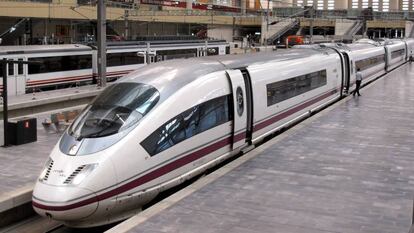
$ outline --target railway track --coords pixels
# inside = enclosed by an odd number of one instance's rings
[[[0,229],[0,233],[35,233],[39,232],[40,233],[49,232],[62,224],[56,221],[49,219],[41,217],[42,216],[35,215],[23,220],[23,221],[18,222],[4,228]]]

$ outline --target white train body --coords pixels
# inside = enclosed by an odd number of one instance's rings
[[[387,71],[391,70],[405,62],[407,59],[407,44],[405,41],[395,40],[391,40],[386,42],[385,46],[386,52],[387,58],[386,56],[387,66]]]
[[[97,72],[97,50],[91,47],[83,45],[74,44],[72,45],[49,45],[45,46],[41,45],[25,46],[0,46],[0,59],[4,58],[17,60],[42,62],[40,65],[19,65],[15,64],[7,69],[8,78],[8,95],[17,95],[59,86],[76,85],[83,83],[91,83],[96,82]],[[229,47],[228,43],[221,41],[209,41],[208,43],[187,41],[178,43],[170,44],[158,42],[151,43],[150,50],[151,55],[148,59],[152,59],[148,63],[156,62],[175,58],[207,56],[214,55],[224,55],[229,53]],[[147,58],[148,57],[139,55],[148,52],[146,44],[138,44],[128,43],[126,44],[109,44],[107,50],[107,77],[110,81],[116,79],[147,64]],[[1,78],[0,80],[0,91],[3,87]],[[166,51],[173,51],[171,54]],[[214,53],[208,51],[215,51]]]
[[[283,127],[290,125],[340,98],[347,91],[344,85],[351,82],[350,67],[355,71],[355,61],[384,53],[374,47],[372,54],[368,49],[338,49],[333,46],[327,48],[305,49],[293,49],[283,52],[207,57],[192,59],[181,59],[151,64],[127,75],[109,87],[86,108],[64,134],[51,153],[50,158],[36,184],[33,193],[33,206],[37,213],[63,222],[67,225],[78,227],[96,226],[113,222],[129,217],[137,212],[160,192],[179,184],[262,140],[268,135]],[[368,72],[371,76],[384,74],[373,70]],[[345,55],[349,56],[351,66],[345,63]]]

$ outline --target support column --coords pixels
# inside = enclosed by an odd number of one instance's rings
[[[314,8],[313,6],[310,10],[310,44],[313,44],[313,29],[314,13]]]
[[[277,1],[273,2],[273,6],[276,7],[292,7],[293,5],[293,0],[279,0],[281,1]]]
[[[242,14],[246,14],[247,1],[245,0],[241,0],[241,12]]]
[[[98,17],[97,21],[98,45],[98,75],[99,81],[98,85],[101,87],[105,87],[106,85],[106,8],[104,0],[98,0]]]
[[[336,0],[334,4],[334,9],[337,10],[344,10],[348,9],[348,0]]]
[[[389,10],[392,11],[398,11],[400,9],[399,0],[390,0],[389,5],[390,3],[389,8]]]
[[[129,14],[128,10],[125,10],[124,15],[124,36],[127,41],[129,37],[129,24],[128,20]]]
[[[188,10],[192,10],[192,0],[186,0],[186,9]]]

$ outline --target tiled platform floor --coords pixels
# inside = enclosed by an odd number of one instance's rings
[[[11,192],[23,187],[34,186],[35,180],[40,174],[42,168],[48,157],[50,152],[57,142],[63,130],[57,131],[54,125],[51,125],[47,130],[43,127],[42,122],[45,118],[50,117],[50,114],[46,115],[36,115],[37,119],[37,141],[35,142],[17,146],[12,146],[5,148],[0,146],[0,195]]]
[[[130,232],[143,232],[147,233],[166,232],[204,233],[211,232],[235,233],[292,232],[370,232],[375,233],[386,232],[393,233],[408,232],[411,222],[412,206],[414,191],[414,65],[405,65],[365,88],[359,98],[350,98],[333,109],[308,122],[305,127],[295,130],[292,134],[276,143],[259,155],[248,161],[227,174],[132,229]]]

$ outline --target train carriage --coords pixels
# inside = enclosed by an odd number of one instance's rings
[[[8,69],[8,75],[10,82],[8,82],[8,91],[9,95],[17,95],[40,90],[46,90],[75,85],[96,83],[98,70],[97,63],[97,52],[96,47],[77,44],[71,45],[49,45],[45,46],[41,45],[27,46],[0,46],[0,58],[3,58],[26,61],[35,61],[40,62],[40,65],[11,65]],[[201,41],[198,40],[194,41],[155,41],[148,42],[150,46],[149,50],[145,42],[130,42],[108,43],[107,50],[107,75],[108,81],[114,80],[147,64],[171,59],[229,54],[229,46],[227,42],[221,40]],[[3,85],[0,82],[0,90]]]
[[[404,41],[406,43],[407,55],[407,60],[411,59],[410,58],[410,57],[414,57],[414,39],[412,38],[408,38],[404,39]]]
[[[387,52],[387,58],[386,56],[387,66],[386,68],[388,72],[389,71],[397,67],[407,61],[407,57],[406,44],[404,41],[398,40],[387,40],[385,43],[385,49]]]
[[[71,83],[86,80],[90,80],[92,71],[92,50],[89,46],[79,45],[49,45],[47,46],[0,46],[0,56],[3,58],[26,61],[35,61],[41,64],[37,65],[16,64],[8,66],[8,92],[12,94],[23,94],[34,89],[54,85],[58,85]],[[2,80],[1,87],[2,89]]]
[[[363,84],[369,83],[371,81],[377,78],[385,72],[386,66],[386,55],[384,47],[371,44],[366,44],[360,43],[362,44],[351,44],[347,46],[350,48],[349,55],[353,59],[354,63],[354,72],[351,78],[350,83],[352,86],[355,82],[355,74],[359,68],[363,78]]]
[[[323,49],[319,51],[311,50],[294,50],[282,53],[262,53],[245,56],[237,55],[220,58],[215,57],[170,61],[152,64],[130,74],[108,88],[90,105],[78,117],[56,146],[34,190],[33,205],[39,213],[78,227],[104,224],[122,219],[132,214],[161,191],[183,182],[257,142],[273,131],[297,120],[311,111],[327,104],[340,96],[342,72],[338,54],[330,50]],[[297,68],[299,63],[311,65],[314,60],[324,61],[305,68]],[[282,90],[277,87],[291,87]]]
[[[325,105],[335,100],[340,97],[343,74],[341,66],[340,56],[332,50],[323,48],[318,50],[298,50],[293,49],[288,52],[263,55],[258,56],[258,61],[254,61],[254,57],[246,57],[247,60],[227,58],[220,59],[222,63],[229,67],[235,68],[240,67],[247,67],[244,69],[231,72],[241,80],[240,76],[245,76],[244,79],[251,82],[251,90],[252,100],[250,100],[252,110],[249,114],[249,105],[246,106],[246,113],[252,116],[245,119],[251,122],[252,128],[246,130],[246,140],[258,141],[275,131],[297,120],[306,116],[312,111]],[[249,103],[248,97],[246,97],[247,103]],[[246,93],[250,92],[247,87]],[[233,87],[233,92],[237,91]],[[233,80],[232,75],[229,76]]]
[[[113,45],[109,44],[107,47],[106,68],[107,73],[106,74],[108,81],[114,80],[127,74],[137,69],[146,65],[146,60],[145,56],[141,56],[137,53],[144,51],[144,46],[122,45]],[[98,77],[98,71],[97,62],[94,62],[93,71],[93,82],[95,83]],[[97,49],[93,51],[94,59],[97,59],[98,55]]]

